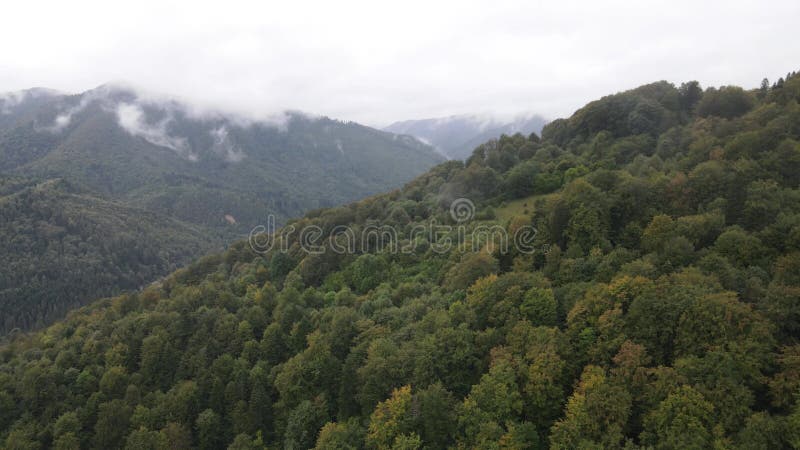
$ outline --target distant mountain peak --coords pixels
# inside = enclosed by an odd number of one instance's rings
[[[32,88],[22,90],[0,93],[0,115],[11,115],[17,107],[33,100],[50,98],[64,95],[60,92],[52,89],[40,87],[36,87]]]
[[[487,113],[474,113],[448,116],[444,117],[402,121],[394,123],[383,129],[391,132],[413,136],[425,143],[431,145],[449,159],[465,159],[470,156],[474,148],[487,140],[498,137],[503,134],[509,134],[522,133],[527,135],[533,132],[539,134],[544,125],[549,121],[534,113],[525,113],[505,118]]]

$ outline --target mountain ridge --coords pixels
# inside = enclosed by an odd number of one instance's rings
[[[518,115],[510,119],[502,119],[490,114],[466,114],[435,118],[397,121],[382,129],[389,131],[413,136],[435,147],[441,153],[449,159],[466,159],[477,146],[493,138],[499,138],[502,134],[510,135],[521,133],[525,135],[532,133],[540,134],[547,120],[538,115],[530,113]]]
[[[279,224],[308,210],[341,204],[398,186],[444,159],[430,148],[416,140],[353,123],[288,111],[273,117],[252,118],[218,111],[203,110],[176,100],[141,92],[116,84],[108,84],[80,94],[68,95],[40,88],[0,96],[0,178],[22,178],[42,182],[58,178],[81,190],[90,200],[81,202],[54,186],[40,202],[49,212],[45,214],[26,205],[9,206],[4,237],[8,239],[7,253],[3,255],[9,281],[1,286],[0,309],[8,311],[0,335],[18,325],[24,328],[47,323],[71,306],[88,303],[93,289],[102,296],[133,288],[172,270],[213,248],[217,249],[247,235],[255,227],[272,219]],[[94,221],[66,230],[63,240],[77,244],[64,247],[71,264],[80,264],[80,241],[87,246],[87,263],[97,272],[87,278],[77,298],[67,288],[62,295],[52,295],[45,283],[26,283],[25,278],[48,280],[46,272],[54,273],[48,252],[32,238],[25,240],[24,225],[64,215],[67,220],[76,220],[80,209]],[[103,243],[89,242],[88,228],[101,227],[109,234],[116,225],[121,234],[152,242],[143,246],[149,252],[145,262],[131,266],[132,274],[120,274],[111,260],[130,253],[121,245],[106,247]],[[74,277],[67,271],[60,271],[63,285],[79,284],[86,275],[76,269]],[[166,246],[163,254],[151,258],[156,243]],[[14,238],[6,233],[14,229],[24,244],[12,245]],[[172,236],[180,248],[169,247],[161,237]],[[97,216],[95,210],[112,211],[107,221]],[[58,211],[60,198],[71,211]],[[42,273],[27,268],[41,266]]]

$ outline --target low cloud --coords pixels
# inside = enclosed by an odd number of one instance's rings
[[[80,101],[75,105],[68,108],[56,116],[52,125],[46,127],[47,130],[54,133],[58,133],[64,130],[72,121],[73,117],[81,112],[92,103],[96,101],[102,101],[106,99],[105,93],[105,89],[100,88],[88,91],[81,95]]]
[[[11,92],[0,94],[0,114],[6,115],[11,113],[13,108],[26,99],[27,93],[26,91],[18,91],[14,92]]]
[[[440,147],[434,144],[429,140],[423,137],[406,135],[401,135],[401,137],[406,136],[417,140],[424,144],[429,146],[433,148],[436,153],[448,160],[452,158],[443,151]],[[397,139],[398,134],[394,134],[394,139]]]
[[[154,145],[171,149],[183,157],[191,161],[198,161],[198,156],[192,150],[187,140],[182,137],[171,136],[168,131],[168,125],[172,118],[171,114],[154,124],[149,123],[146,119],[144,111],[138,104],[122,102],[116,106],[116,113],[119,125],[133,136],[140,137]]]
[[[240,162],[246,155],[242,150],[235,146],[231,139],[230,140],[228,129],[224,125],[210,131],[213,141],[212,150],[223,157],[227,162]]]
[[[3,93],[0,93],[0,115],[6,115],[11,114],[13,109],[28,99],[59,95],[59,92],[51,89],[41,88],[34,88],[30,89]]]

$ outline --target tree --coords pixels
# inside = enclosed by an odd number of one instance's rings
[[[459,417],[459,421],[464,433],[460,440],[464,445],[474,448],[486,447],[496,445],[508,431],[508,426],[520,422],[523,405],[523,401],[512,357],[505,348],[495,348],[492,353],[492,364],[488,373],[482,376],[479,383],[475,385],[463,404]]]
[[[418,392],[412,400],[418,407],[418,416],[416,420],[415,428],[419,434],[422,442],[428,448],[448,448],[453,444],[457,427],[457,403],[455,397],[439,383],[435,383]]]
[[[317,331],[308,336],[308,347],[303,352],[296,355],[287,361],[275,378],[275,387],[279,393],[283,406],[290,409],[294,408],[304,400],[310,400],[319,395],[323,395],[327,398],[335,398],[339,384],[339,373],[341,369],[341,363],[331,354],[330,345],[325,341],[320,332]]]
[[[538,165],[532,161],[528,161],[518,165],[511,169],[506,177],[505,183],[508,190],[514,198],[521,198],[532,193],[535,180],[539,171]]]
[[[730,119],[743,115],[747,112],[754,106],[754,102],[750,95],[740,87],[732,86],[723,86],[718,89],[712,88],[708,88],[703,95],[702,99],[697,103],[697,114],[702,117],[717,116]]]
[[[328,420],[329,416],[327,412],[328,408],[323,399],[319,398],[311,400],[305,400],[292,410],[289,416],[284,437],[284,448],[288,450],[303,450],[313,448],[318,438],[319,431]]]
[[[148,430],[141,426],[139,429],[135,430],[128,434],[125,444],[125,450],[154,450],[158,449],[160,444],[158,432]]]
[[[175,450],[188,450],[192,448],[191,432],[186,426],[174,422],[170,422],[163,428],[159,432],[159,442],[163,444],[163,447]]]
[[[100,381],[100,389],[108,398],[119,398],[124,395],[128,384],[128,380],[126,372],[123,367],[115,366],[106,370]]]
[[[578,385],[573,395],[569,398],[563,418],[553,425],[550,436],[551,448],[558,449],[585,448],[620,448],[624,440],[624,431],[631,412],[631,396],[624,387],[609,379],[602,368],[590,365],[585,367]]]
[[[358,257],[349,267],[346,273],[346,279],[355,292],[363,294],[375,288],[389,276],[389,266],[385,257],[368,253]]]
[[[453,266],[447,273],[443,282],[444,289],[453,290],[465,290],[479,278],[498,272],[498,261],[491,255],[482,251],[475,253],[465,253],[460,262]]]
[[[407,385],[394,390],[388,399],[378,404],[370,417],[366,441],[368,447],[380,450],[389,450],[393,448],[396,441],[400,436],[411,432],[413,425],[413,418],[411,413],[412,403],[411,387]]]
[[[763,78],[758,92],[757,95],[760,100],[762,100],[766,97],[769,92],[770,88],[770,84],[768,78]]]
[[[151,335],[142,340],[140,370],[145,379],[154,386],[165,389],[171,384],[173,375],[171,369],[175,365],[171,362],[178,358],[171,344],[171,340],[166,330],[162,328],[156,328]]]
[[[131,414],[130,407],[121,400],[115,399],[100,405],[94,430],[94,447],[99,449],[116,448],[121,448],[126,436]]]
[[[357,450],[362,447],[362,443],[364,442],[365,432],[357,419],[353,418],[343,423],[329,422],[322,427],[316,442],[315,450]]]
[[[716,293],[693,299],[689,303],[679,319],[676,331],[675,346],[677,355],[703,355],[707,350],[731,347],[737,351],[753,355],[765,354],[770,352],[772,339],[769,327],[760,316],[747,305],[739,302],[734,293]]]
[[[267,450],[259,434],[255,439],[250,436],[246,434],[242,433],[237,435],[234,439],[232,443],[228,446],[228,450]]]
[[[788,416],[786,428],[788,432],[786,437],[789,444],[792,448],[796,449],[800,448],[800,402],[795,407],[791,414]]]
[[[35,423],[26,421],[22,421],[15,424],[6,437],[4,447],[10,450],[38,450],[42,448],[42,444],[37,438],[37,431]],[[66,448],[70,448],[74,441],[72,432],[61,437],[68,437],[69,441],[65,443]]]
[[[53,448],[56,450],[80,450],[81,446],[80,440],[75,433],[70,432],[62,435],[55,439],[53,443]],[[8,448],[12,448],[11,446]]]
[[[633,298],[627,311],[625,322],[625,333],[636,342],[644,345],[657,364],[669,364],[674,353],[674,340],[679,321],[684,312],[697,298],[720,289],[715,281],[692,270],[688,270],[679,274],[663,277],[654,284],[647,283],[641,292]]]
[[[712,420],[713,406],[703,398],[703,396],[690,386],[684,385],[675,392],[671,394],[653,411],[646,416],[641,439],[643,443],[653,446],[658,449],[691,448],[713,448],[714,437],[712,427]]]
[[[784,441],[783,437],[786,433],[784,424],[775,418],[764,412],[760,412],[754,414],[748,418],[745,427],[736,434],[735,442],[738,449],[766,450],[784,447]]]
[[[551,289],[534,287],[527,291],[520,307],[520,311],[522,315],[535,325],[553,326],[557,325],[557,303]]]
[[[679,89],[681,107],[685,111],[690,112],[701,98],[703,97],[703,92],[698,81],[691,81],[682,83]]]
[[[197,435],[197,440],[199,448],[203,450],[219,448],[225,440],[225,432],[219,415],[211,409],[206,409],[199,414],[195,422],[195,428]]]
[[[53,435],[56,439],[64,435],[70,434],[74,437],[80,433],[82,427],[78,416],[76,412],[72,411],[63,414],[57,419],[53,428]]]
[[[386,398],[396,388],[403,385],[402,381],[406,376],[404,357],[395,343],[387,338],[379,338],[371,342],[368,347],[366,359],[356,373],[359,384],[357,396],[363,412],[367,413],[373,410],[376,404]]]

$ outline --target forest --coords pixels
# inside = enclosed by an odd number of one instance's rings
[[[281,223],[310,209],[344,203],[399,186],[443,160],[432,148],[407,136],[394,135],[352,122],[286,112],[281,120],[247,120],[233,112],[191,114],[188,104],[143,98],[140,91],[109,84],[72,96],[39,89],[22,91],[15,103],[0,94],[0,315],[0,337],[17,330],[38,329],[64,317],[66,312],[96,299],[137,289],[212,251],[221,251],[231,242],[241,239],[270,213]],[[60,118],[65,126],[54,129]]]
[[[295,234],[267,253],[255,252],[245,240],[201,259],[143,290],[93,302],[40,332],[14,335],[0,345],[0,440],[7,449],[499,449],[800,449],[800,102],[800,76],[792,73],[753,89],[658,82],[596,100],[537,134],[506,136],[479,145],[467,161],[446,161],[397,190],[342,206],[317,210],[287,223],[298,228],[315,225],[335,242],[343,226],[356,232],[375,225],[395,227],[401,243],[416,239],[413,253],[388,251],[377,239],[361,243],[355,252],[307,253]],[[477,207],[469,229],[496,224],[511,233],[523,226],[536,227],[535,252],[499,251],[489,237],[474,251],[458,248],[445,253],[435,251],[436,240],[410,233],[416,227],[455,223],[448,207],[456,199],[469,198]]]
[[[88,301],[137,289],[211,251],[222,249],[222,241],[203,229],[176,220],[99,197],[63,179],[40,180],[0,175],[0,308],[0,336],[19,331],[39,328],[65,316],[67,311],[85,305]]]

